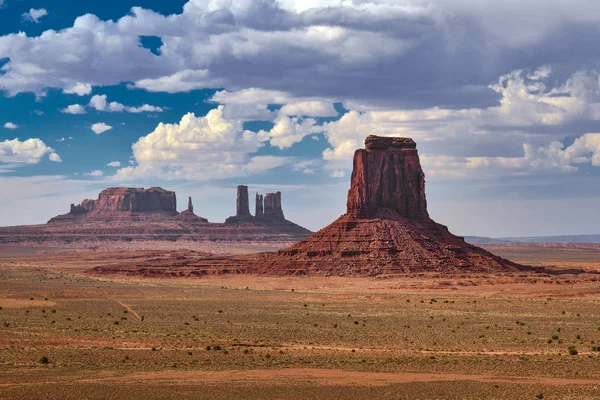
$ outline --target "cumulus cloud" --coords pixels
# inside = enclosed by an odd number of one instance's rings
[[[107,102],[107,95],[94,95],[89,102],[89,106],[99,111],[112,112],[127,112],[131,113],[154,112],[161,112],[164,110],[160,107],[145,104],[141,106],[137,107],[126,106],[120,103],[116,102]]]
[[[99,170],[93,170],[93,171],[82,174],[86,176],[99,177],[104,175],[103,171]]]
[[[543,67],[532,71],[517,70],[501,76],[490,88],[501,96],[498,106],[484,108],[448,109],[437,107],[422,109],[391,109],[352,102],[347,102],[343,105],[350,110],[337,120],[322,125],[331,146],[323,152],[323,158],[328,161],[328,168],[350,170],[350,161],[355,149],[361,147],[365,137],[370,134],[413,137],[419,144],[430,176],[499,176],[515,174],[529,174],[551,169],[566,171],[574,171],[575,158],[563,158],[559,139],[575,133],[569,124],[579,121],[600,121],[600,76],[596,70],[578,71],[565,79],[564,83],[557,83],[551,68]],[[593,147],[593,139],[585,135],[585,139],[576,139],[577,149]]]
[[[101,134],[109,130],[113,129],[113,127],[104,123],[96,123],[91,126],[91,130],[95,132],[97,134]]]
[[[112,167],[120,167],[121,165],[122,164],[118,161],[115,161],[108,163],[107,166]]]
[[[92,86],[90,85],[91,84],[78,82],[70,86],[64,88],[63,91],[66,94],[76,94],[80,96],[88,95],[90,94],[92,90]]]
[[[19,139],[0,141],[0,163],[15,164],[38,164],[48,153],[50,161],[59,162],[63,162],[59,155],[55,153],[54,149],[48,146],[40,139],[28,139],[24,141],[20,141]]]
[[[153,132],[140,138],[133,146],[133,154],[135,165],[118,170],[115,178],[121,180],[152,177],[159,177],[165,179],[182,179],[203,180],[242,176],[252,173],[258,173],[287,164],[290,160],[284,157],[264,156],[252,156],[263,144],[268,139],[255,132],[244,129],[241,120],[230,120],[224,117],[224,106],[220,106],[197,118],[192,112],[184,115],[179,123],[175,124],[160,123]]]
[[[49,14],[45,8],[37,9],[32,8],[27,12],[22,14],[23,19],[30,22],[39,23],[41,18]]]
[[[50,161],[56,162],[60,163],[63,162],[62,158],[56,153],[51,153],[49,156]]]
[[[72,114],[76,115],[81,114],[86,114],[87,112],[84,106],[83,106],[79,104],[72,104],[63,109],[59,110],[63,113],[68,114]]]
[[[19,126],[18,125],[11,122],[7,122],[3,125],[4,127],[4,128],[13,130],[19,128]]]
[[[285,116],[280,116],[275,119],[273,128],[269,131],[265,131],[263,130],[259,132],[262,138],[270,138],[271,145],[284,149],[290,147],[294,144],[299,142],[306,136],[312,133],[318,132],[322,129],[316,126],[316,120],[311,118],[306,119],[292,118]]]
[[[0,52],[9,59],[0,75],[0,86],[10,94],[26,91],[42,93],[49,87],[70,91],[80,82],[95,86],[132,82],[134,86],[153,91],[177,92],[219,87],[234,91],[255,88],[289,93],[295,97],[315,97],[376,102],[397,107],[450,107],[494,104],[498,96],[487,87],[488,83],[507,71],[547,64],[571,73],[584,64],[593,65],[595,45],[600,36],[594,25],[600,17],[600,9],[587,0],[577,0],[549,7],[541,0],[526,2],[481,2],[474,0],[456,2],[411,0],[400,3],[390,0],[344,1],[261,1],[225,2],[218,0],[189,0],[182,13],[166,16],[138,7],[116,21],[104,21],[91,14],[79,16],[71,27],[30,37],[23,33],[0,36]],[[162,43],[158,55],[138,44],[140,35],[158,36]],[[505,28],[509,18],[512,28]]]
[[[224,113],[232,118],[239,118],[247,120],[273,120],[276,115],[283,116],[316,117],[336,117],[338,114],[333,105],[333,100],[329,99],[307,98],[297,98],[290,94],[282,91],[270,90],[266,90],[258,88],[250,88],[237,91],[218,91],[211,97],[210,101],[226,105]],[[272,105],[281,106],[275,114],[267,108]]]
[[[319,101],[303,101],[299,102],[285,104],[279,111],[280,115],[295,116],[325,117],[336,117],[338,113],[331,102]]]

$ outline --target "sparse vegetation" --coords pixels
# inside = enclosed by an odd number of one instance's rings
[[[290,374],[302,369],[350,371],[355,374],[375,372],[439,374],[447,372],[473,376],[473,393],[462,391],[462,385],[443,382],[400,384],[409,397],[443,398],[444,390],[457,391],[456,398],[480,397],[515,398],[526,396],[523,385],[507,381],[478,383],[477,376],[532,376],[532,367],[541,376],[563,379],[595,380],[599,348],[597,319],[580,317],[596,314],[597,300],[577,296],[578,287],[589,287],[589,282],[558,284],[543,281],[566,281],[563,277],[536,278],[545,291],[556,291],[552,301],[532,296],[524,278],[505,276],[498,278],[468,278],[464,284],[439,285],[449,277],[413,276],[409,278],[377,280],[328,281],[326,291],[320,292],[318,278],[288,278],[285,285],[273,278],[247,277],[192,278],[183,285],[178,281],[142,281],[143,291],[135,280],[66,274],[42,282],[49,287],[33,287],[31,275],[14,275],[17,285],[0,284],[8,297],[21,300],[21,308],[3,305],[0,322],[7,338],[17,336],[27,341],[27,350],[14,342],[2,349],[1,365],[22,374],[24,383],[34,381],[31,365],[36,364],[39,372],[43,363],[35,354],[44,352],[51,360],[43,372],[55,380],[71,374],[87,379],[94,376],[81,365],[94,370],[134,376],[140,372],[186,374],[190,371],[222,371],[260,371],[270,375],[283,368]],[[530,397],[560,398],[569,389],[573,398],[592,398],[587,386],[553,386],[551,390],[541,385],[531,389]],[[512,284],[501,288],[507,296],[486,296],[493,279],[495,293],[503,282]],[[115,302],[114,298],[127,299],[127,310]],[[40,292],[57,304],[41,303]],[[44,343],[40,331],[57,341]],[[34,293],[35,300],[28,302],[29,293]],[[20,270],[11,269],[11,274],[23,274]],[[294,291],[285,286],[293,281]],[[4,278],[9,273],[0,268]]]

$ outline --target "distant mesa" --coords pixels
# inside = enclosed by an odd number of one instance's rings
[[[293,246],[263,259],[257,267],[264,273],[289,274],[321,273],[327,275],[383,275],[399,273],[431,271],[444,273],[449,272],[515,271],[525,268],[465,242],[463,238],[451,234],[446,227],[433,221],[428,214],[425,193],[425,178],[420,162],[415,142],[409,138],[371,136],[365,139],[365,149],[356,150],[353,162],[353,169],[347,201],[347,212],[333,223]]]
[[[155,186],[149,189],[116,187],[103,190],[99,195],[97,200],[86,199],[79,205],[71,204],[69,213],[52,218],[49,222],[51,224],[55,223],[72,222],[79,220],[91,221],[113,219],[132,219],[137,220],[158,219],[179,216],[176,205],[176,193]],[[187,209],[186,217],[195,217],[194,212]],[[196,217],[200,220],[209,221],[200,217]]]

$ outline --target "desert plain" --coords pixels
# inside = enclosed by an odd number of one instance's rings
[[[600,395],[600,274],[600,245],[541,244],[487,245],[486,249],[519,263],[546,267],[543,273],[506,272],[478,274],[413,273],[381,277],[264,276],[259,274],[153,275],[129,274],[130,269],[171,263],[173,269],[209,254],[235,254],[273,249],[274,244],[188,246],[181,248],[176,244],[152,245],[152,249],[130,243],[117,248],[85,246],[42,247],[8,246],[0,248],[0,399],[68,398],[177,399],[261,398],[450,399],[597,399]],[[122,273],[94,273],[95,266],[122,265]]]

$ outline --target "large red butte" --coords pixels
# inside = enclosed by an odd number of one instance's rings
[[[425,178],[420,163],[415,141],[408,138],[368,136],[365,142],[365,148],[355,151],[352,177],[347,203],[347,213],[328,226],[297,244],[270,257],[258,267],[261,272],[272,273],[296,274],[317,273],[343,275],[382,275],[398,273],[429,271],[442,272],[473,272],[514,271],[523,267],[465,242],[463,238],[451,234],[446,227],[433,221],[428,214],[425,193]]]

